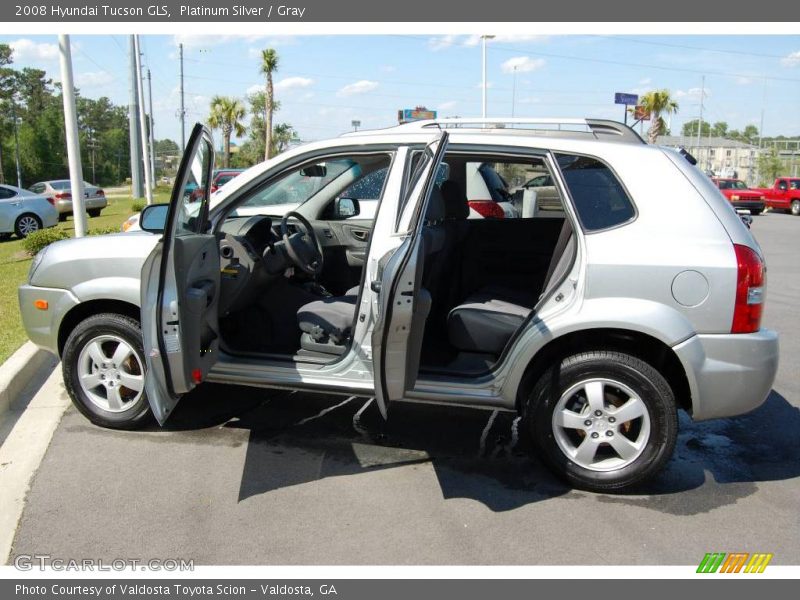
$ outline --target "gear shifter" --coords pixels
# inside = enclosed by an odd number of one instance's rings
[[[325,298],[332,297],[333,295],[326,288],[316,281],[308,282],[303,284],[303,288],[307,291],[315,295]]]

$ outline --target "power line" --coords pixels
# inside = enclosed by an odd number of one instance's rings
[[[767,58],[784,59],[786,56],[737,50],[733,50],[704,47],[639,39],[626,36],[608,35],[596,35],[592,37],[604,39],[611,39],[628,43],[632,43],[644,45],[658,46],[698,51],[748,56]]]

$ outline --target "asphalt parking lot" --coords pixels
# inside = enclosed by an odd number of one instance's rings
[[[800,218],[777,213],[754,217],[753,230],[766,252],[769,270],[765,325],[781,333],[781,365],[773,391],[763,407],[744,417],[694,424],[683,414],[677,450],[667,470],[659,479],[635,494],[611,496],[569,490],[527,454],[524,431],[518,436],[512,415],[458,409],[394,406],[390,421],[383,425],[373,402],[360,398],[325,397],[210,385],[183,399],[168,429],[118,433],[93,426],[71,407],[66,411],[32,484],[11,554],[38,554],[62,558],[184,558],[208,564],[695,564],[709,551],[773,552],[773,564],[797,564],[800,557],[800,292],[797,239],[800,234]]]

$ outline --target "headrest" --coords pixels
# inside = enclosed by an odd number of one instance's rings
[[[445,207],[442,193],[438,186],[434,186],[431,193],[427,208],[425,221],[429,224],[439,223],[445,219]]]
[[[466,196],[458,183],[452,180],[446,180],[441,187],[441,191],[444,203],[445,219],[467,219],[470,211]]]

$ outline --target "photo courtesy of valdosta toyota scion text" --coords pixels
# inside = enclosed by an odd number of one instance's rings
[[[796,242],[800,226],[800,26],[793,21],[765,29],[756,23],[773,17],[771,0],[757,19],[740,6],[724,16],[675,0],[666,27],[656,15],[631,24],[628,16],[567,15],[562,7],[466,6],[456,19],[413,0],[403,7],[344,1],[293,6],[267,3],[51,4],[0,9],[0,109],[0,549],[11,595],[32,597],[269,596],[426,597],[529,593],[527,576],[575,586],[634,576],[694,586],[694,579],[797,577],[800,536],[796,502],[800,481],[800,330]]]

